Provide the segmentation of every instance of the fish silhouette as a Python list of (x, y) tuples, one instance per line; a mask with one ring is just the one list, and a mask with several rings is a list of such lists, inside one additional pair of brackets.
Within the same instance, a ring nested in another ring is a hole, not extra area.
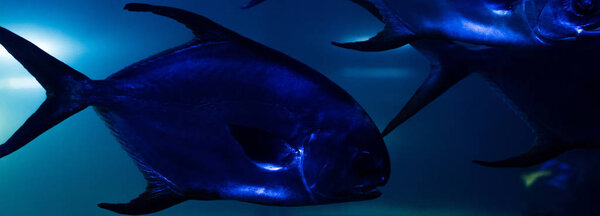
[(596, 74), (600, 34), (600, 2), (593, 0), (437, 0), (433, 1), (411, 0), (351, 0), (370, 12), (385, 24), (384, 29), (373, 37), (365, 41), (343, 43), (333, 42), (335, 46), (362, 51), (382, 51), (410, 45), (428, 58), (431, 64), (431, 73), (402, 109), (381, 133), (385, 136), (461, 80), (473, 73), (481, 74), (491, 84), (492, 88), (530, 127), (536, 136), (535, 143), (529, 151), (517, 156), (495, 162), (473, 161), (481, 165), (497, 167), (526, 167), (542, 163), (572, 149), (600, 147), (600, 93), (600, 73)]
[(305, 65), (283, 54), (241, 36), (199, 15), (175, 8), (132, 3), (125, 6), (125, 10), (150, 12), (174, 19), (188, 27), (196, 35), (192, 41), (129, 66), (104, 80), (92, 80), (48, 54), (26, 40), (0, 26), (0, 42), (39, 82), (46, 90), (47, 98), (41, 106), (0, 148), (0, 157), (4, 157), (20, 148), (63, 120), (89, 106), (93, 106), (140, 169), (148, 183), (146, 191), (126, 204), (98, 204), (103, 208), (119, 213), (135, 215), (157, 212), (187, 200), (211, 200), (228, 199), (267, 205), (288, 206), (310, 205), (374, 199), (381, 194), (376, 188), (388, 182), (390, 170), (389, 157), (380, 132), (367, 114), (351, 96), (321, 74)]
[(600, 31), (599, 5), (597, 1), (581, 0), (477, 0), (473, 1), (455, 0), (431, 1), (354, 0), (386, 24), (384, 30), (367, 41), (333, 44), (341, 47), (365, 51), (376, 51), (392, 49), (409, 44), (419, 51), (430, 60), (432, 69), (430, 74), (404, 107), (381, 133), (385, 136), (455, 84), (474, 72), (481, 75), (491, 84), (492, 88), (532, 129), (536, 137), (535, 143), (529, 151), (517, 156), (495, 162), (473, 161), (481, 165), (497, 167), (526, 167), (542, 163), (572, 149), (600, 147), (600, 102), (598, 95), (600, 88), (595, 83), (600, 82), (600, 75), (594, 72), (598, 66), (594, 63), (600, 56), (598, 51)]

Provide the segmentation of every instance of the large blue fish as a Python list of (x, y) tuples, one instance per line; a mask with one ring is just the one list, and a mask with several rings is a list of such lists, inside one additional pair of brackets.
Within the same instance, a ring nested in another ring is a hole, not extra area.
[(382, 132), (385, 136), (456, 83), (472, 73), (478, 73), (485, 77), (515, 112), (529, 124), (537, 137), (535, 144), (529, 151), (521, 155), (497, 162), (475, 161), (480, 164), (490, 166), (515, 167), (530, 166), (541, 163), (571, 149), (580, 148), (600, 147), (600, 74), (596, 63), (600, 57), (600, 2), (596, 0), (439, 0), (433, 1), (411, 0), (353, 0), (385, 23), (385, 29), (367, 41), (334, 44), (341, 47), (364, 51), (378, 51), (392, 49), (409, 44), (426, 56), (431, 62), (432, 72), (401, 111)]
[(350, 95), (318, 72), (281, 53), (245, 38), (197, 14), (174, 8), (141, 4), (129, 4), (124, 8), (131, 11), (147, 11), (174, 19), (186, 25), (195, 34), (195, 38), (187, 44), (171, 49), (125, 68), (104, 80), (92, 80), (46, 53), (28, 41), (0, 27), (0, 43), (47, 89), (47, 98), (41, 106), (7, 142), (0, 146), (0, 157), (10, 154), (58, 123), (89, 106), (93, 106), (106, 122), (143, 173), (148, 183), (147, 190), (127, 204), (98, 204), (103, 208), (124, 214), (143, 214), (156, 212), (187, 200), (206, 200), (229, 199), (268, 205), (292, 206), (321, 204), (372, 199), (381, 195), (375, 188), (386, 184), (390, 173), (390, 162), (381, 134), (368, 115)]

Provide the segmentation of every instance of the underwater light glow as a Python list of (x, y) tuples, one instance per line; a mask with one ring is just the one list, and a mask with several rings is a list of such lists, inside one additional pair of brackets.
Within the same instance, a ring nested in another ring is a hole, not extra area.
[(8, 52), (4, 47), (0, 45), (0, 59), (5, 59), (12, 58), (10, 54)]
[(484, 35), (488, 35), (493, 36), (491, 35), (497, 36), (501, 36), (505, 35), (505, 33), (499, 30), (489, 26), (469, 21), (462, 21), (462, 27), (471, 31), (474, 32)]
[(262, 186), (261, 186), (239, 185), (241, 186), (234, 187), (229, 190), (225, 191), (227, 192), (234, 196), (255, 197), (266, 197), (276, 199), (284, 199), (288, 196), (284, 188), (270, 188)]
[(260, 196), (273, 197), (273, 198), (284, 197), (285, 193), (281, 189), (277, 190), (273, 189), (269, 189), (265, 187), (249, 186), (245, 186), (247, 187), (240, 187), (239, 190), (241, 193), (248, 194), (252, 194)]
[[(68, 59), (78, 55), (82, 50), (79, 44), (62, 33), (56, 30), (39, 27), (40, 26), (19, 24), (17, 25), (11, 25), (7, 28), (24, 38), (28, 40), (46, 52), (55, 57), (62, 60)], [(14, 59), (3, 46), (0, 45), (0, 60), (5, 61), (13, 61)]]
[(10, 78), (0, 79), (0, 88), (21, 89), (42, 89), (42, 86), (38, 83), (36, 79), (32, 77), (12, 77), (14, 78)]
[(274, 165), (273, 164), (263, 163), (257, 163), (257, 167), (258, 166), (266, 170), (271, 171), (278, 171), (283, 169), (283, 167)]
[(508, 15), (510, 14), (510, 10), (492, 10), (493, 13), (497, 15), (502, 16)]

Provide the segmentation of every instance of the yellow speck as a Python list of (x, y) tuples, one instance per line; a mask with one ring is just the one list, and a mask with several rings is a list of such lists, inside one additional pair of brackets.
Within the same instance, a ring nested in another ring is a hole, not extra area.
[(536, 182), (540, 179), (546, 177), (548, 177), (552, 175), (552, 171), (546, 170), (542, 171), (537, 171), (521, 175), (521, 179), (523, 180), (524, 185), (526, 188), (530, 188)]

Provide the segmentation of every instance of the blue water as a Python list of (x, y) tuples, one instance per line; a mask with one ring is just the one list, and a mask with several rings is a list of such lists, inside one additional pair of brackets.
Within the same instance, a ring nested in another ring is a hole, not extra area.
[[(476, 75), (464, 80), (400, 127), (386, 138), (392, 162), (392, 179), (382, 190), (384, 195), (376, 200), (312, 207), (268, 207), (232, 201), (190, 201), (160, 212), (155, 215), (365, 215), (519, 215), (524, 205), (523, 194), (527, 192), (519, 176), (530, 169), (498, 169), (484, 168), (470, 163), (474, 159), (500, 159), (528, 149), (534, 139), (529, 128), (490, 90), (482, 78)], [(245, 0), (191, 0), (149, 1), (142, 2), (183, 8), (203, 15), (241, 34), (285, 53), (318, 70), (345, 89), (361, 103), (381, 129), (395, 115), (418, 87), (429, 71), (428, 61), (410, 47), (380, 53), (363, 53), (330, 46), (330, 40), (349, 41), (367, 38), (382, 29), (382, 24), (367, 12), (349, 1), (333, 0), (272, 0), (250, 10), (239, 10)], [(101, 202), (127, 202), (145, 189), (145, 182), (136, 167), (92, 109), (88, 108), (45, 133), (22, 149), (0, 161), (0, 207), (2, 215), (115, 215), (95, 206)], [(128, 65), (163, 50), (188, 41), (193, 36), (184, 26), (166, 18), (144, 13), (134, 13), (121, 10), (126, 1), (74, 0), (22, 0), (16, 1), (0, 0), (0, 25), (30, 40), (69, 65), (94, 79), (102, 79)], [(28, 73), (11, 57), (0, 51), (0, 142), (9, 137), (44, 100), (44, 90), (32, 83)]]

